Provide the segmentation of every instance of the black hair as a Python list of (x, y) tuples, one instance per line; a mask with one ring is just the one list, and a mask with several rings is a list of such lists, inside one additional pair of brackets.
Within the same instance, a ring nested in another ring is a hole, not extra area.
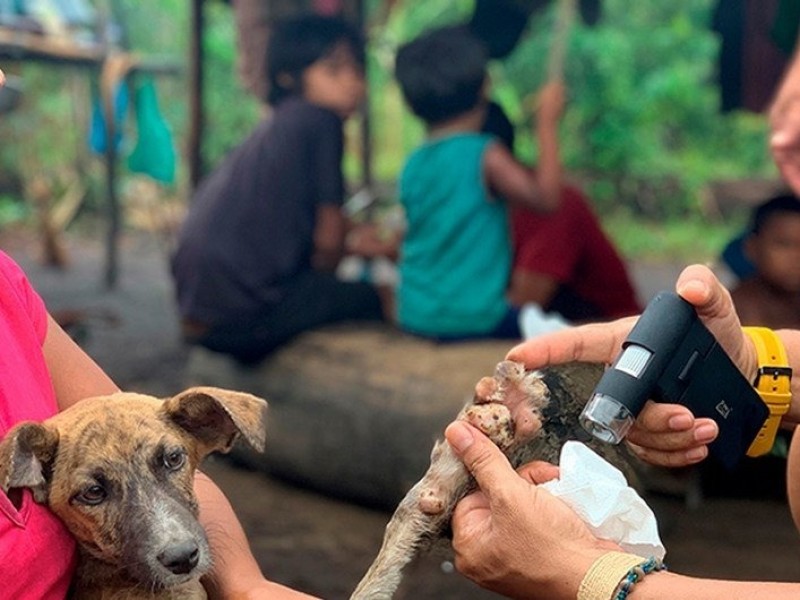
[(481, 132), (491, 134), (498, 138), (507, 148), (513, 155), (515, 143), (515, 129), (513, 124), (501, 105), (491, 99), (487, 105), (486, 112), (481, 130)]
[(268, 42), (266, 67), (269, 90), (267, 100), (271, 105), (275, 105), (287, 97), (302, 93), (302, 76), (304, 71), (315, 62), (331, 53), (337, 45), (343, 42), (349, 46), (357, 63), (363, 66), (365, 62), (364, 40), (359, 30), (348, 22), (338, 17), (329, 17), (317, 15), (305, 15), (286, 19), (275, 23)]
[(759, 205), (754, 209), (751, 220), (751, 232), (757, 236), (767, 221), (779, 213), (793, 213), (800, 214), (800, 199), (796, 196), (789, 193), (785, 193), (773, 197)]
[(398, 51), (395, 64), (395, 74), (406, 101), (414, 113), (428, 124), (436, 124), (465, 113), (478, 106), (482, 99), (481, 93), (486, 76), (487, 66), (487, 57), (484, 45), (463, 26), (453, 26), (430, 31), (402, 46)]

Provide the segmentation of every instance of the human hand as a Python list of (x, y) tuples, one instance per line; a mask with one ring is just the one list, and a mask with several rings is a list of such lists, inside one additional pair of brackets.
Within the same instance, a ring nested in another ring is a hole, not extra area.
[(208, 590), (210, 599), (218, 598), (228, 600), (312, 600), (316, 598), (303, 593), (265, 579), (261, 579), (248, 584), (244, 584), (236, 590), (229, 591), (224, 594), (212, 588)]
[[(707, 444), (713, 441), (718, 433), (717, 424), (711, 419), (695, 418), (687, 408), (680, 405), (649, 402), (626, 438), (634, 453), (643, 459), (654, 464), (668, 466), (683, 466), (699, 462), (708, 455)], [(676, 284), (677, 293), (693, 305), (701, 319), (749, 381), (753, 380), (756, 368), (755, 351), (752, 343), (743, 333), (729, 293), (709, 269), (701, 265), (693, 265), (683, 270)], [(574, 361), (611, 363), (637, 319), (627, 318), (609, 323), (585, 325), (541, 336), (518, 345), (508, 353), (507, 359), (523, 362), (528, 369)]]
[(345, 245), (347, 253), (368, 258), (372, 258), (381, 256), (392, 257), (396, 256), (400, 240), (399, 234), (383, 226), (372, 223), (365, 223), (353, 226), (346, 238)]
[(559, 120), (563, 112), (565, 104), (565, 87), (562, 81), (556, 80), (552, 80), (543, 85), (538, 92), (536, 98), (536, 110), (539, 122), (543, 124), (554, 124)]
[(542, 462), (530, 463), (516, 473), (502, 452), (481, 432), (463, 421), (456, 421), (447, 428), (445, 435), (449, 444), (475, 478), (480, 489), (461, 500), (455, 508), (452, 520), (455, 563), (458, 570), (481, 586), (512, 598), (559, 600), (563, 598), (575, 598), (582, 578), (596, 558), (610, 549), (619, 550), (617, 544), (597, 539), (570, 507), (536, 485), (558, 476), (558, 467)]

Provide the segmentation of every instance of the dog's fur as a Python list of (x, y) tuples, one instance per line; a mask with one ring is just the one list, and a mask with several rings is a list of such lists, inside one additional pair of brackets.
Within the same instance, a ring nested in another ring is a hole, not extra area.
[(198, 505), (193, 489), (195, 471), (202, 459), (213, 451), (228, 451), (239, 435), (260, 451), (264, 446), (266, 401), (248, 394), (207, 387), (196, 387), (164, 400), (129, 392), (87, 399), (42, 423), (24, 422), (16, 425), (0, 443), (0, 487), (13, 498), (20, 488), (31, 488), (36, 502), (45, 503), (63, 521), (79, 543), (79, 561), (71, 592), (72, 597), (84, 600), (158, 598), (205, 598), (200, 577), (210, 569), (211, 559), (206, 534), (197, 519)]
[[(498, 363), (493, 377), (483, 377), (476, 386), (474, 396), (455, 418), (466, 421), (483, 431), (506, 455), (514, 467), (534, 459), (557, 462), (561, 446), (569, 439), (577, 439), (587, 443), (631, 478), (635, 477), (625, 447), (596, 443), (579, 425), (578, 416), (603, 372), (602, 366), (583, 363), (573, 363), (530, 372), (520, 363), (505, 361)], [(440, 540), (446, 538), (451, 517), (458, 501), (475, 488), (475, 482), (461, 461), (446, 442), (438, 441), (433, 447), (429, 469), (401, 501), (387, 525), (382, 545), (370, 568), (359, 583), (350, 600), (390, 600), (401, 583), (405, 566)]]

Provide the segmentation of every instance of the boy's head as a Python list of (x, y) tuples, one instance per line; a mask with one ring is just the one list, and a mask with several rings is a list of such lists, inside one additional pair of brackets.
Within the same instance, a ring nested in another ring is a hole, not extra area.
[(289, 96), (299, 96), (346, 116), (352, 113), (363, 99), (365, 85), (364, 80), (365, 51), (363, 37), (357, 29), (340, 18), (314, 15), (305, 15), (277, 22), (271, 33), (267, 50), (267, 77), (269, 84), (268, 102), (274, 106)]
[(752, 217), (751, 232), (746, 242), (746, 251), (748, 256), (755, 265), (757, 273), (770, 285), (787, 292), (800, 293), (800, 199), (793, 195), (787, 194), (774, 197), (759, 205), (754, 211)]
[(395, 74), (407, 102), (414, 113), (429, 125), (436, 125), (463, 114), (479, 106), (484, 99), (483, 90), (487, 72), (487, 60), (485, 47), (463, 27), (447, 27), (428, 32), (401, 47), (396, 55)]

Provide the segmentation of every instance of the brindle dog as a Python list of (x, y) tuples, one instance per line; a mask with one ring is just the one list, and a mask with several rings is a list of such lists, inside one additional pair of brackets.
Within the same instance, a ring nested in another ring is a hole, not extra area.
[(13, 499), (24, 488), (31, 488), (36, 501), (47, 504), (78, 540), (79, 558), (71, 595), (82, 600), (124, 600), (164, 598), (181, 599), (206, 597), (199, 578), (210, 569), (211, 559), (206, 534), (197, 519), (198, 505), (193, 489), (195, 471), (202, 459), (212, 451), (228, 451), (239, 435), (260, 451), (264, 446), (266, 401), (248, 394), (207, 387), (196, 387), (164, 400), (134, 393), (121, 393), (84, 400), (42, 423), (24, 422), (14, 427), (0, 444), (0, 486)]

